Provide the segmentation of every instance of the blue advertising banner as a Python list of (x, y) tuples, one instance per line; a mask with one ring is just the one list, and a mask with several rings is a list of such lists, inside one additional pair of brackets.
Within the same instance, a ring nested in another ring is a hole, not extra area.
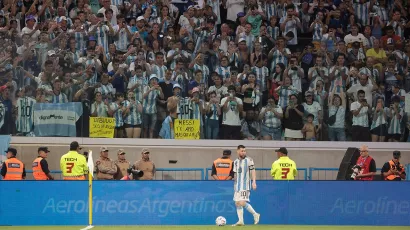
[[(261, 224), (324, 225), (377, 225), (410, 226), (410, 182), (352, 182), (330, 181), (259, 181), (257, 190), (251, 192), (250, 201), (255, 210), (261, 214)], [(237, 221), (236, 211), (233, 200), (233, 189), (232, 182), (216, 181), (94, 181), (93, 199), (94, 225), (213, 225), (217, 216), (225, 216), (229, 225)], [(87, 194), (88, 185), (86, 181), (28, 181), (24, 182), (8, 181), (1, 181), (0, 186), (0, 225), (87, 225), (88, 201)], [(245, 224), (253, 223), (252, 215), (245, 211)]]
[(76, 121), (79, 119), (83, 112), (82, 105), (80, 102), (73, 102), (71, 103), (36, 103), (34, 109), (34, 130), (35, 136), (61, 136), (65, 137), (69, 136), (74, 137), (76, 136)]
[[(0, 170), (2, 166), (4, 161), (7, 160), (6, 154), (5, 152), (9, 146), (10, 145), (11, 137), (10, 135), (0, 135)], [(2, 177), (0, 174), (0, 179), (1, 181)]]

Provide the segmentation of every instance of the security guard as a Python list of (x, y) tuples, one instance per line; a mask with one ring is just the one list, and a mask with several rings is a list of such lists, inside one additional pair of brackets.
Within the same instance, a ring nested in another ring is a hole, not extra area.
[(34, 160), (32, 165), (33, 171), (33, 175), (35, 180), (54, 180), (53, 176), (50, 173), (46, 159), (49, 152), (48, 147), (39, 147), (38, 150), (38, 157)]
[(97, 179), (100, 180), (113, 180), (115, 175), (117, 172), (117, 167), (114, 161), (113, 161), (109, 158), (108, 157), (108, 153), (109, 151), (107, 147), (101, 147), (100, 150), (100, 156), (99, 160), (96, 161), (96, 167)]
[(153, 180), (153, 179), (155, 175), (156, 169), (154, 162), (150, 160), (150, 153), (149, 149), (145, 148), (144, 148), (141, 153), (142, 157), (141, 160), (136, 161), (133, 166), (133, 169), (136, 170), (140, 170), (144, 173), (142, 177), (135, 177), (132, 179), (137, 180)]
[(225, 150), (223, 151), (223, 155), (222, 157), (217, 159), (213, 162), (212, 169), (212, 174), (211, 172), (212, 177), (216, 180), (230, 180), (232, 179), (234, 175), (233, 168), (233, 162), (231, 159), (231, 150)]
[(381, 171), (383, 176), (385, 180), (390, 181), (400, 181), (405, 179), (406, 177), (406, 173), (404, 168), (403, 165), (401, 165), (399, 161), (401, 157), (401, 152), (399, 151), (394, 151), (393, 154), (393, 159), (388, 162), (385, 163)]
[(16, 158), (17, 152), (18, 151), (14, 148), (9, 148), (4, 152), (8, 153), (6, 155), (8, 159), (2, 165), (0, 174), (2, 175), (4, 180), (21, 180), (25, 179), (26, 175), (26, 173), (24, 165), (21, 161)]
[(127, 171), (131, 166), (130, 162), (125, 159), (125, 154), (126, 154), (123, 149), (119, 149), (117, 154), (118, 156), (118, 160), (115, 161), (115, 163), (118, 169), (116, 174), (115, 177), (116, 180), (121, 180), (123, 177), (128, 175)]
[(62, 156), (60, 160), (60, 168), (62, 172), (63, 176), (63, 180), (85, 180), (87, 175), (88, 175), (88, 168), (86, 159), (84, 155), (79, 153), (79, 152), (82, 148), (80, 147), (78, 142), (75, 141), (70, 144), (70, 151)]

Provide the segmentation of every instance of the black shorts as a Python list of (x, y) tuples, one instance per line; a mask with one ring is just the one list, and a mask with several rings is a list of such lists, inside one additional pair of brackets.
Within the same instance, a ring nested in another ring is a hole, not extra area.
[(400, 134), (389, 134), (388, 137), (390, 139), (397, 140), (395, 141), (400, 141), (402, 135)]
[(132, 125), (124, 123), (124, 128), (141, 128), (141, 124), (137, 125)]
[(370, 131), (372, 135), (380, 136), (384, 136), (384, 137), (388, 135), (388, 129), (386, 124), (382, 124), (375, 128)]

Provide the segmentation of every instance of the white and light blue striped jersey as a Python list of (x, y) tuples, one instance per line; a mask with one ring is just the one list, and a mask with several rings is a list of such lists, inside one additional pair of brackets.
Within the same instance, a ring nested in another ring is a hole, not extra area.
[(191, 119), (199, 120), (200, 122), (201, 127), (203, 124), (201, 110), (199, 109), (203, 106), (203, 102), (201, 99), (198, 104), (192, 101), (191, 104), (192, 111), (192, 115), (190, 119)]
[(196, 63), (195, 63), (193, 67), (193, 76), (195, 75), (195, 71), (197, 70), (201, 70), (202, 72), (202, 78), (200, 83), (205, 83), (207, 89), (208, 87), (208, 80), (210, 76), (210, 71), (208, 67), (204, 64), (201, 66)]
[(278, 3), (274, 2), (269, 4), (267, 3), (263, 4), (262, 8), (265, 14), (266, 14), (266, 17), (269, 21), (272, 16), (278, 16), (278, 11), (277, 13), (278, 9), (277, 4)]
[[(261, 111), (261, 115), (262, 114), (264, 113), (264, 116), (262, 122), (264, 125), (270, 128), (277, 128), (281, 127), (281, 119), (276, 116), (275, 115), (272, 111), (268, 111), (265, 113), (263, 112), (269, 107), (263, 107)], [(276, 105), (273, 109), (272, 107), (273, 110), (280, 114), (283, 114), (283, 111), (281, 107)]]
[(138, 77), (135, 75), (129, 79), (127, 89), (131, 89), (135, 84), (139, 84), (138, 85), (134, 90), (135, 99), (141, 103), (143, 102), (143, 91), (144, 87), (148, 85), (148, 82), (145, 75), (145, 72), (144, 72), (142, 77)]
[(123, 126), (124, 125), (123, 114), (122, 110), (120, 104), (119, 106), (116, 102), (112, 102), (114, 103), (111, 103), (110, 108), (113, 111), (115, 111), (113, 115), (113, 116), (115, 119), (115, 127), (118, 128)]
[(384, 7), (374, 5), (373, 8), (376, 14), (378, 15), (385, 25), (388, 23), (389, 18), (388, 13)]
[[(394, 30), (396, 35), (401, 37), (402, 39), (404, 36), (404, 30), (406, 23), (406, 22), (401, 21), (399, 22), (395, 21), (391, 21), (386, 25), (388, 26), (392, 26)], [(403, 27), (403, 28), (401, 27), (402, 25)]]
[(77, 51), (83, 51), (86, 47), (86, 43), (85, 41), (86, 37), (86, 33), (84, 32), (73, 32), (76, 43), (75, 47)]
[(290, 95), (299, 93), (299, 92), (295, 87), (291, 86), (286, 87), (282, 86), (279, 90), (278, 92), (279, 98), (278, 105), (282, 107), (283, 110), (286, 106), (288, 106), (289, 98)]
[[(128, 38), (128, 34), (125, 28), (121, 28), (120, 32), (117, 31), (119, 30), (119, 26), (117, 25), (116, 24), (113, 28), (115, 33), (119, 33), (118, 34), (114, 43), (115, 43), (117, 51), (126, 52), (128, 51), (127, 47), (130, 42)], [(128, 26), (127, 26), (129, 31), (131, 28)]]
[(156, 74), (160, 82), (161, 81), (165, 81), (165, 77), (167, 69), (168, 68), (164, 65), (160, 66), (156, 65), (152, 65), (151, 68), (152, 74)]
[(123, 0), (111, 0), (111, 5), (120, 6), (123, 4)]
[(312, 41), (314, 41), (321, 42), (323, 38), (323, 26), (321, 24), (314, 22), (313, 21), (314, 26), (313, 27), (313, 31), (312, 35), (313, 33)]
[(221, 24), (221, 20), (220, 9), (221, 1), (219, 0), (210, 0), (212, 1), (207, 1), (207, 5), (211, 6), (212, 8), (213, 13), (217, 16), (217, 21), (215, 22), (216, 26), (217, 24)]
[[(158, 90), (153, 90), (149, 92), (147, 96), (143, 98), (143, 114), (156, 114), (157, 110), (156, 105), (156, 100), (159, 94)], [(149, 86), (145, 86), (143, 92), (144, 94), (150, 90), (150, 88)]]
[[(210, 113), (207, 114), (207, 118), (211, 120), (219, 120), (218, 111), (218, 106), (215, 104), (211, 104), (210, 107)], [(208, 103), (209, 105), (209, 102)]]
[(276, 26), (274, 27), (268, 26), (267, 29), (268, 34), (276, 41), (280, 34), (280, 28)]
[[(396, 114), (392, 108), (391, 110), (392, 112), (387, 113), (389, 117), (390, 122), (389, 123), (388, 134), (392, 134), (390, 135), (397, 134), (401, 134), (401, 121), (403, 117), (403, 110), (399, 108), (399, 112), (400, 118), (397, 117)], [(391, 114), (391, 118), (390, 116)]]
[(95, 102), (94, 102), (91, 107), (91, 113), (95, 113), (96, 111), (97, 117), (108, 117), (108, 106), (102, 102), (99, 103)]
[(240, 40), (242, 38), (244, 38), (246, 40), (246, 44), (248, 48), (249, 53), (250, 52), (254, 52), (253, 51), (254, 42), (256, 38), (252, 33), (249, 33), (247, 36), (245, 32), (244, 32), (240, 34), (239, 35)]
[[(283, 32), (283, 35), (285, 35), (289, 32), (293, 32), (294, 36), (294, 38), (293, 38), (286, 43), (289, 45), (296, 45), (298, 44), (297, 31), (297, 24), (300, 23), (300, 19), (296, 17), (295, 18), (291, 20), (286, 22), (285, 28)], [(285, 16), (280, 19), (280, 23), (282, 23), (287, 19), (286, 16)]]
[[(352, 125), (354, 126), (369, 127), (368, 118), (368, 111), (369, 107), (366, 106), (361, 109), (360, 110), (359, 114), (356, 116), (353, 115), (352, 121)], [(356, 101), (351, 104), (350, 109), (352, 112), (358, 110), (361, 106), (362, 105), (358, 102)]]
[(251, 68), (251, 71), (255, 73), (257, 82), (256, 80), (257, 85), (259, 85), (259, 90), (263, 92), (263, 91), (267, 90), (267, 80), (269, 76), (269, 72), (268, 68), (264, 66), (260, 67), (255, 66)]
[[(376, 116), (377, 116), (376, 120), (374, 120), (374, 116), (375, 116), (373, 112), (373, 120), (371, 125), (371, 129), (373, 129), (379, 127), (381, 125), (387, 124), (387, 122), (385, 118), (385, 117), (382, 112), (378, 112)], [(389, 114), (389, 110), (386, 106), (384, 109), (384, 112), (386, 115)], [(388, 117), (387, 118), (388, 120)]]
[[(128, 107), (129, 106), (130, 106), (129, 111), (129, 113), (125, 116), (124, 121), (124, 123), (131, 125), (140, 125), (142, 122), (141, 113), (138, 111), (138, 107), (142, 104), (138, 101), (137, 102), (136, 100), (134, 105), (133, 103), (127, 100), (125, 101), (124, 102), (124, 106)], [(131, 106), (129, 105), (131, 104)]]
[(288, 48), (284, 48), (284, 49), (281, 53), (279, 50), (275, 50), (272, 55), (271, 70), (275, 70), (276, 65), (279, 63), (281, 63), (285, 65), (286, 68), (288, 64), (288, 59), (284, 54), (290, 55), (291, 53), (289, 49)]
[(67, 103), (68, 101), (67, 96), (63, 93), (61, 91), (59, 95), (57, 95), (53, 94), (52, 96), (51, 103)]
[(23, 98), (18, 98), (16, 104), (17, 111), (17, 115), (16, 124), (17, 132), (22, 133), (28, 133), (32, 131), (33, 131), (34, 117), (33, 119), (34, 111), (34, 106), (36, 102), (36, 100), (32, 98), (28, 97), (21, 97)]
[[(109, 47), (108, 38), (109, 27), (106, 25), (102, 25), (98, 27), (97, 28), (95, 34), (96, 39), (97, 37), (97, 44), (103, 47), (105, 52), (107, 53), (109, 49), (107, 48)], [(89, 30), (90, 31), (92, 31), (94, 27), (95, 26), (91, 26)]]
[(230, 66), (222, 67), (224, 66), (219, 66), (215, 69), (215, 73), (216, 72), (220, 75), (221, 75), (223, 79), (222, 79), (224, 83), (225, 80), (230, 78)]
[(370, 25), (370, 19), (369, 15), (370, 11), (370, 2), (363, 3), (365, 4), (356, 3), (353, 5), (354, 11), (359, 23), (363, 26), (366, 25)]
[(379, 79), (379, 72), (377, 68), (369, 67), (371, 68), (367, 67), (363, 67), (359, 69), (359, 73), (364, 74), (368, 76), (370, 76), (377, 82)]
[(191, 104), (191, 100), (189, 97), (185, 97), (185, 98), (180, 97), (178, 102), (177, 111), (178, 119), (192, 119), (193, 109)]
[(299, 75), (299, 68), (296, 70), (289, 69), (288, 74), (289, 78), (290, 77), (292, 81), (292, 86), (296, 88), (299, 92), (302, 92), (302, 81), (300, 76)]
[(251, 170), (254, 170), (255, 168), (253, 159), (249, 157), (245, 157), (244, 159), (237, 159), (234, 161), (233, 172), (236, 174), (234, 178), (235, 178), (234, 185), (234, 191), (236, 192), (243, 191), (247, 191), (251, 190)]
[(114, 94), (114, 88), (112, 84), (111, 83), (107, 83), (106, 85), (101, 84), (101, 86), (100, 87), (95, 89), (95, 92), (100, 92), (103, 97), (103, 98), (110, 95), (113, 96)]
[(137, 58), (138, 57), (134, 55), (130, 55), (126, 58), (125, 63), (125, 65), (126, 63), (129, 67), (133, 62), (135, 66), (135, 64), (134, 62), (135, 62)]

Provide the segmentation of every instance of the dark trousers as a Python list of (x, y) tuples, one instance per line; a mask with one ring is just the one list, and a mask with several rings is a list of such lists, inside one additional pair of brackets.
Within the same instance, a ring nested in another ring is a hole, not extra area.
[(351, 130), (352, 134), (352, 141), (357, 142), (357, 141), (362, 142), (366, 142), (370, 141), (370, 131), (369, 127), (356, 126), (352, 126)]
[(222, 125), (222, 130), (223, 136), (225, 140), (241, 140), (241, 126), (236, 126)]

